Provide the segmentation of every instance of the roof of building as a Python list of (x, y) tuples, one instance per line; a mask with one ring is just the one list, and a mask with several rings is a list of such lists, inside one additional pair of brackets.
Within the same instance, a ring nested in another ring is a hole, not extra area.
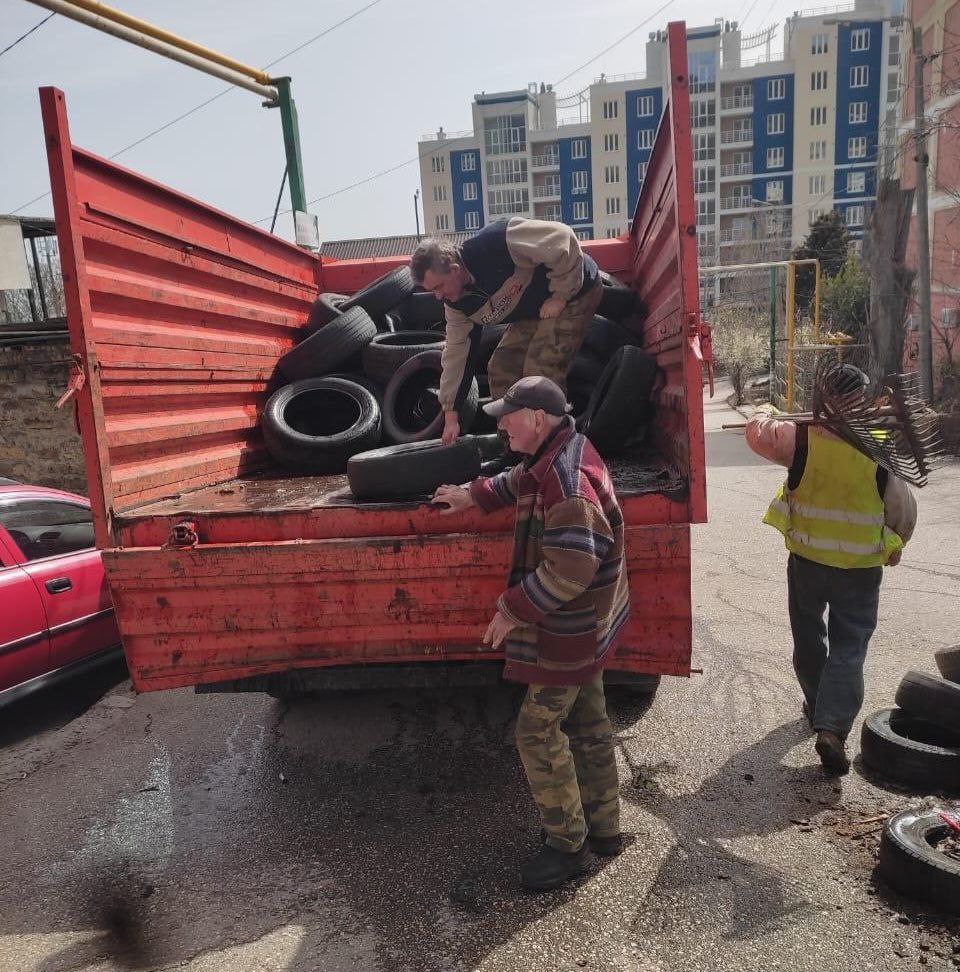
[(394, 236), (328, 241), (321, 244), (320, 253), (321, 258), (333, 260), (347, 260), (411, 255), (419, 241), (426, 237), (435, 235), (459, 244), (475, 235), (474, 231), (452, 233)]
[(0, 219), (15, 221), (20, 224), (22, 234), (25, 239), (55, 235), (55, 221), (49, 217), (26, 217), (14, 215), (0, 214)]

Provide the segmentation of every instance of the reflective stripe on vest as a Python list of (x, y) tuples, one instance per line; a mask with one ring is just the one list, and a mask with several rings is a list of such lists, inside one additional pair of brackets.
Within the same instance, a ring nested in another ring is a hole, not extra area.
[(902, 540), (884, 524), (884, 505), (876, 484), (876, 464), (844, 442), (811, 428), (808, 437), (808, 453), (801, 481), (794, 491), (782, 485), (764, 517), (764, 522), (780, 530), (790, 551), (818, 563), (844, 568), (864, 568), (884, 564), (894, 552), (902, 548)]

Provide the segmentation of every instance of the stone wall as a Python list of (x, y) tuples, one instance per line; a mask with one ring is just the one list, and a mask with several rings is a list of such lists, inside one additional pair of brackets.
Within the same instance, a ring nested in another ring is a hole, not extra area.
[(58, 488), (86, 495), (86, 478), (80, 437), (76, 430), (72, 402), (59, 411), (53, 407), (67, 387), (70, 356), (68, 339), (64, 337), (51, 342), (0, 348), (0, 477), (8, 477), (25, 483)]

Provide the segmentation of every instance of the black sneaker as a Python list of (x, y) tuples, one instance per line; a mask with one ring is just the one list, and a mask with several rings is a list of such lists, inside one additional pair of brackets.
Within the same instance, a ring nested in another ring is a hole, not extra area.
[(557, 850), (547, 845), (543, 845), (535, 856), (523, 865), (520, 872), (520, 880), (523, 887), (538, 891), (556, 888), (568, 880), (585, 872), (591, 866), (592, 856), (586, 843), (576, 852), (565, 852)]
[(844, 775), (849, 771), (850, 763), (846, 753), (844, 743), (836, 733), (828, 730), (818, 730), (815, 749), (821, 760), (823, 767), (829, 772), (836, 775)]
[(591, 834), (588, 838), (588, 845), (592, 853), (599, 856), (608, 857), (614, 857), (619, 855), (624, 849), (624, 843), (622, 834), (618, 834), (611, 836), (597, 836)]

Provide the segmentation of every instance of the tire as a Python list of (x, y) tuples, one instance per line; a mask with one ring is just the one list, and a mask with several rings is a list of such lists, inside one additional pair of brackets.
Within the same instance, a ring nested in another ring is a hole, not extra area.
[(943, 678), (955, 683), (960, 683), (960, 645), (945, 649), (936, 652), (934, 657), (939, 671)]
[(379, 334), (362, 350), (363, 372), (373, 380), (386, 385), (402, 364), (423, 351), (441, 351), (444, 343), (434, 331), (401, 331), (393, 334)]
[(652, 412), (650, 398), (657, 371), (656, 359), (639, 348), (623, 347), (617, 351), (604, 370), (590, 398), (586, 411), (579, 424), (581, 430), (590, 440), (601, 456), (614, 456), (620, 453), (629, 442), (639, 440), (645, 432), (645, 425)]
[(400, 267), (382, 276), (359, 291), (344, 303), (342, 309), (346, 310), (353, 307), (361, 307), (373, 318), (379, 318), (395, 308), (406, 298), (414, 292), (415, 286), (408, 267)]
[(359, 372), (339, 372), (326, 377), (339, 378), (357, 384), (371, 392), (378, 403), (382, 406), (385, 386), (373, 380), (364, 374)]
[(431, 292), (423, 290), (415, 290), (397, 306), (397, 310), (400, 316), (402, 329), (409, 330), (416, 330), (429, 329), (435, 324), (445, 322), (445, 316), (444, 305)]
[(275, 460), (288, 468), (308, 473), (323, 474), (344, 472), (349, 456), (371, 449), (379, 443), (381, 431), (381, 416), (380, 409), (372, 393), (359, 385), (343, 379), (326, 377), (295, 382), (274, 393), (268, 401), (260, 421), (265, 444)]
[(478, 448), (482, 462), (486, 462), (498, 459), (503, 456), (504, 452), (503, 441), (498, 434), (471, 434), (462, 437), (461, 441), (468, 441), (474, 444)]
[(588, 330), (581, 347), (580, 354), (604, 362), (608, 361), (621, 346), (640, 346), (640, 339), (636, 334), (625, 326), (612, 319), (599, 315), (595, 315)]
[(863, 724), (861, 732), (861, 753), (864, 763), (874, 771), (896, 783), (926, 791), (960, 791), (960, 737), (952, 736), (932, 724), (898, 709), (882, 709), (868, 717)]
[(280, 358), (277, 368), (290, 382), (319, 377), (336, 371), (354, 355), (363, 349), (376, 335), (376, 328), (372, 319), (366, 311), (358, 307), (345, 311), (336, 318), (307, 337)]
[[(385, 391), (383, 410), (383, 424), (386, 437), (391, 443), (407, 443), (439, 438), (443, 427), (443, 415), (437, 396), (441, 372), (441, 352), (427, 351), (416, 355), (404, 363), (392, 377)], [(474, 378), (464, 402), (459, 411), (461, 429), (469, 429), (475, 417), (478, 405), (477, 383)]]
[(960, 914), (960, 862), (936, 849), (936, 844), (951, 834), (951, 828), (939, 815), (939, 809), (907, 810), (892, 816), (885, 824), (881, 839), (878, 864), (880, 874), (886, 883), (905, 896), (927, 901), (937, 909), (955, 915)]
[(341, 305), (350, 298), (346, 295), (331, 293), (322, 293), (312, 306), (307, 322), (303, 329), (304, 336), (308, 336), (331, 322), (341, 314)]
[(607, 690), (615, 690), (623, 697), (645, 699), (651, 699), (657, 692), (661, 683), (661, 675), (639, 675), (607, 669), (604, 673), (604, 685)]
[(394, 313), (387, 313), (380, 318), (375, 322), (378, 330), (378, 334), (392, 334), (401, 329), (401, 322), (398, 314)]
[(479, 398), (476, 416), (469, 430), (470, 434), (483, 436), (496, 433), (497, 429), (497, 419), (487, 414), (484, 410), (484, 406), (491, 403), (494, 400), (488, 396), (487, 397)]
[(637, 313), (640, 307), (639, 297), (633, 289), (624, 285), (608, 274), (602, 272), (602, 296), (597, 312), (600, 316), (614, 320), (620, 321)]
[(347, 474), (352, 492), (358, 500), (379, 501), (405, 501), (431, 495), (438, 486), (446, 484), (457, 484), (474, 480), (480, 474), (481, 462), (478, 446), (466, 438), (446, 447), (438, 441), (417, 442), (386, 447), (352, 456), (347, 464)]
[(942, 678), (915, 671), (908, 671), (900, 683), (895, 698), (896, 704), (904, 710), (953, 734), (960, 736), (960, 685)]
[(486, 372), (490, 359), (495, 351), (509, 326), (509, 324), (496, 324), (494, 325), (484, 325), (481, 332), (479, 354), (477, 366), (480, 371)]

